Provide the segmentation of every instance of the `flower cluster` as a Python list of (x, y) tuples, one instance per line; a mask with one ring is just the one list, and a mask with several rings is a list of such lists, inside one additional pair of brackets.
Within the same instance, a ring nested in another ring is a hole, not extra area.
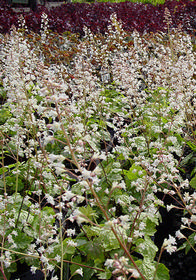
[[(196, 194), (187, 188), (195, 186), (195, 169), (192, 170), (191, 180), (184, 177), (187, 162), (195, 155), (192, 151), (187, 157), (183, 152), (187, 147), (195, 151), (196, 82), (195, 77), (195, 56), (190, 36), (179, 29), (163, 33), (140, 35), (136, 30), (130, 34), (122, 29), (122, 23), (117, 21), (117, 16), (113, 13), (106, 37), (99, 34), (95, 35), (86, 27), (83, 39), (75, 41), (65, 34), (56, 39), (47, 32), (48, 18), (43, 14), (42, 33), (38, 41), (37, 34), (28, 34), (23, 30), (17, 31), (14, 27), (11, 33), (3, 38), (0, 63), (2, 87), (6, 94), (6, 98), (0, 112), (1, 158), (0, 174), (1, 178), (0, 192), (1, 246), (2, 273), (14, 271), (15, 257), (24, 258), (33, 273), (40, 268), (46, 277), (51, 274), (54, 279), (67, 273), (67, 278), (86, 275), (92, 267), (92, 276), (102, 279), (109, 279), (114, 276), (120, 279), (138, 278), (151, 280), (162, 273), (168, 275), (167, 269), (156, 261), (157, 247), (153, 241), (160, 215), (158, 209), (165, 203), (157, 197), (158, 192), (174, 197), (179, 205), (169, 205), (166, 209), (179, 208), (184, 210), (181, 228), (176, 234), (177, 239), (184, 238), (183, 228), (193, 230), (196, 221), (195, 208)], [(163, 243), (162, 248), (171, 254), (177, 250), (176, 239), (170, 236)], [(63, 59), (57, 62), (52, 59), (59, 51), (60, 55), (75, 51), (68, 59)], [(171, 24), (168, 10), (165, 16), (169, 26)], [(64, 263), (69, 263), (70, 269), (63, 272), (65, 267)], [(50, 46), (52, 38), (55, 47)], [(41, 47), (48, 46), (47, 52)]]

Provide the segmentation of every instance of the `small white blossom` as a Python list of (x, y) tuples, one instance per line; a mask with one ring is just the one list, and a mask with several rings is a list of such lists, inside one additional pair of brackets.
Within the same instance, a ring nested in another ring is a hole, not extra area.
[(56, 276), (52, 276), (51, 280), (57, 280), (60, 279)]
[(47, 267), (48, 272), (49, 271), (53, 271), (55, 267), (53, 266), (55, 265), (48, 264)]
[(57, 262), (58, 264), (61, 260), (61, 258), (58, 254), (57, 256), (56, 254), (55, 259)]
[(186, 237), (179, 231), (181, 230), (178, 230), (175, 235), (177, 235), (175, 236), (179, 239), (184, 239)]
[(33, 266), (31, 266), (30, 270), (32, 274), (35, 274), (37, 269), (39, 269), (37, 267)]
[(54, 205), (55, 204), (54, 199), (52, 196), (46, 193), (45, 195), (45, 199), (46, 198), (48, 203), (52, 205)]
[(166, 206), (168, 213), (171, 209), (175, 208), (175, 206), (171, 204)]
[(83, 269), (81, 268), (79, 269), (78, 269), (74, 272), (77, 274), (81, 275), (83, 278)]
[(72, 240), (68, 240), (68, 241), (67, 245), (72, 247), (76, 247), (77, 246), (77, 242), (75, 242)]
[(84, 180), (90, 179), (92, 177), (91, 173), (92, 172), (85, 169), (83, 169), (82, 172), (81, 178)]
[(113, 264), (114, 260), (112, 259), (107, 259), (104, 265), (108, 268), (113, 266)]
[(11, 262), (6, 260), (4, 262), (5, 267), (8, 268), (11, 264)]
[(75, 229), (67, 229), (66, 234), (67, 232), (67, 236), (74, 236), (75, 234)]
[(129, 269), (127, 270), (133, 274), (130, 276), (136, 279), (140, 277), (140, 276), (139, 272), (135, 269)]
[(173, 245), (176, 245), (176, 239), (170, 235), (169, 234), (169, 238), (168, 239), (164, 239), (163, 245), (162, 245), (166, 250), (169, 254), (170, 254), (176, 251), (177, 249), (177, 247)]

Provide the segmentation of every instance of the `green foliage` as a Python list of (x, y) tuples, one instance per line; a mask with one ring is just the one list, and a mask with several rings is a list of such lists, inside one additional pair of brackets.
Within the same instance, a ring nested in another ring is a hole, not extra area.
[[(191, 120), (194, 107), (185, 93), (193, 81), (193, 77), (184, 80), (185, 73), (175, 76), (182, 68), (181, 61), (192, 74), (191, 48), (187, 37), (183, 37), (182, 46), (178, 47), (178, 35), (172, 34), (169, 42), (163, 40), (162, 34), (141, 37), (135, 32), (127, 45), (127, 37), (113, 15), (113, 28), (110, 35), (105, 40), (100, 36), (99, 40), (91, 34), (80, 41), (71, 61), (49, 65), (49, 60), (57, 53), (51, 49), (50, 58), (42, 49), (43, 45), (51, 44), (51, 36), (41, 36), (42, 43), (36, 41), (38, 37), (27, 40), (22, 34), (16, 32), (11, 35), (9, 43), (4, 46), (6, 57), (3, 66), (6, 77), (4, 81), (10, 90), (6, 94), (7, 100), (0, 111), (0, 124), (1, 134), (0, 199), (1, 264), (7, 275), (16, 269), (17, 258), (31, 266), (44, 269), (45, 279), (51, 270), (60, 272), (61, 279), (111, 279), (118, 276), (127, 279), (135, 277), (132, 273), (140, 273), (143, 279), (152, 280), (169, 280), (169, 271), (158, 259), (158, 248), (154, 243), (153, 239), (160, 221), (159, 207), (165, 205), (156, 197), (157, 191), (173, 196), (181, 201), (185, 215), (189, 210), (190, 221), (195, 222), (194, 207), (195, 193), (186, 194), (185, 186), (196, 187), (195, 166), (191, 172), (192, 180), (184, 180), (179, 170), (185, 173), (187, 165), (195, 165), (195, 148), (194, 124)], [(99, 70), (106, 66), (113, 81), (111, 85), (101, 80)], [(188, 252), (195, 244), (195, 236), (191, 235), (181, 248)], [(175, 251), (175, 239), (171, 237), (160, 250)], [(188, 146), (191, 152), (183, 158), (184, 149)], [(65, 49), (73, 44), (67, 38)], [(60, 44), (58, 38), (54, 43), (56, 48)], [(185, 54), (180, 58), (182, 48)], [(156, 70), (156, 78), (151, 68)], [(183, 82), (175, 88), (179, 80)], [(15, 75), (10, 75), (12, 69)], [(19, 59), (13, 60), (14, 55)]]
[(193, 234), (190, 234), (186, 241), (180, 246), (178, 250), (182, 250), (185, 249), (185, 254), (186, 254), (192, 249), (190, 248), (194, 248), (195, 242), (195, 233), (191, 233)]
[[(133, 164), (128, 171), (126, 170), (124, 170), (124, 174), (128, 177), (129, 180), (134, 181), (138, 179), (138, 178), (142, 178), (146, 173), (146, 171), (140, 166)], [(138, 172), (141, 171), (141, 173)]]
[(154, 243), (149, 236), (145, 236), (144, 239), (138, 239), (136, 243), (136, 251), (142, 255), (144, 259), (144, 261), (149, 260), (149, 262), (155, 259), (156, 253), (158, 250), (157, 245), (156, 247)]
[(3, 109), (0, 109), (0, 125), (3, 125), (6, 121), (11, 115), (9, 110), (5, 108), (1, 108)]
[(161, 280), (168, 280), (170, 279), (169, 270), (163, 264), (159, 264), (157, 268), (155, 261), (154, 263), (153, 263), (149, 261), (149, 259), (144, 260), (146, 261), (142, 261), (140, 260), (136, 262), (145, 277), (145, 279), (154, 280), (152, 279)]
[(196, 188), (196, 175), (191, 179), (190, 184), (192, 188)]

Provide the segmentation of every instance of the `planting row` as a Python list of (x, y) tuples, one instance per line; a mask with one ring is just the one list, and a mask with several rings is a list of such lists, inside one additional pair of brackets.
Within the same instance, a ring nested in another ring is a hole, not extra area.
[[(131, 31), (136, 30), (141, 33), (150, 32), (163, 31), (167, 28), (167, 24), (164, 20), (164, 12), (166, 7), (169, 9), (172, 22), (171, 27), (177, 27), (181, 25), (184, 31), (189, 33), (194, 34), (196, 27), (196, 2), (187, 0), (177, 1), (168, 1), (161, 5), (154, 6), (150, 4), (134, 3), (130, 2), (114, 3), (94, 3), (90, 4), (86, 3), (67, 3), (48, 11), (47, 7), (41, 7), (35, 12), (31, 11), (25, 15), (26, 22), (29, 29), (39, 33), (41, 21), (41, 15), (44, 10), (48, 14), (49, 22), (49, 29), (55, 32), (61, 33), (68, 31), (75, 33), (84, 34), (83, 30), (84, 26), (90, 28), (92, 32), (105, 34), (110, 21), (110, 17), (112, 13), (116, 13), (118, 19), (122, 22), (124, 30)], [(18, 17), (20, 16), (6, 5), (0, 8), (0, 33), (8, 33), (12, 25), (18, 26)]]

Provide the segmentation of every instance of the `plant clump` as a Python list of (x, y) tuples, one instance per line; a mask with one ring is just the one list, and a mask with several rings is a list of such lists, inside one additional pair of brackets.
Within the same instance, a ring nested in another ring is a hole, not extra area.
[[(115, 14), (110, 17), (111, 23), (105, 36), (92, 33), (90, 29), (84, 27), (84, 36), (80, 39), (69, 34), (62, 35), (57, 38), (47, 30), (47, 16), (42, 14), (42, 27), (40, 35), (28, 32), (25, 28), (25, 23), (21, 22), (22, 29), (13, 28), (2, 40), (0, 68), (1, 72), (0, 146), (1, 150), (0, 183), (0, 223), (1, 241), (0, 272), (4, 279), (9, 279), (11, 274), (16, 271), (18, 262), (27, 264), (34, 275), (38, 270), (51, 279), (130, 279), (165, 280), (169, 279), (169, 271), (165, 265), (161, 263), (161, 256), (165, 251), (171, 254), (177, 250), (179, 238), (185, 240), (181, 248), (195, 251), (196, 195), (196, 169), (192, 167), (190, 179), (186, 177), (187, 163), (191, 160), (195, 162), (196, 139), (195, 134), (195, 108), (196, 104), (195, 55), (190, 36), (180, 29), (170, 30), (171, 21), (169, 11), (165, 10), (165, 17), (167, 32), (141, 35), (136, 31), (129, 33), (123, 29)], [(160, 221), (159, 207), (164, 207), (164, 199), (158, 198), (160, 193), (170, 196), (176, 202), (166, 207), (169, 212), (175, 207), (184, 211), (180, 227), (176, 233), (165, 238), (159, 250), (153, 239)], [(188, 155), (184, 154), (185, 149), (192, 150)]]

